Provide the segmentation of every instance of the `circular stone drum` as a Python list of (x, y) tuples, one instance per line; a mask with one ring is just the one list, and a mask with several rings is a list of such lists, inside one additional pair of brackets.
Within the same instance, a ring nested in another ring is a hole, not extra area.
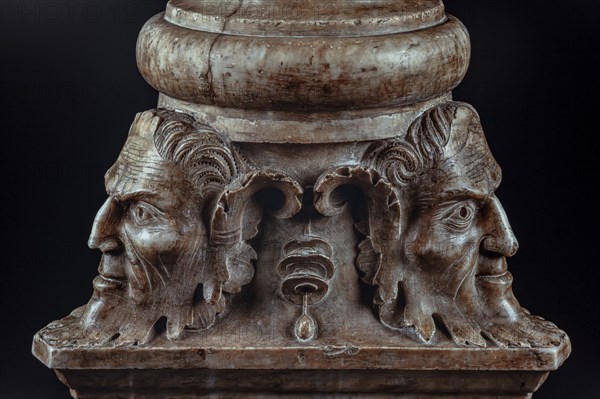
[(466, 29), (456, 18), (446, 15), (441, 0), (327, 1), (256, 0), (252, 1), (171, 0), (165, 12), (147, 22), (140, 35), (137, 48), (138, 67), (148, 83), (161, 93), (160, 106), (189, 113), (227, 135), (235, 142), (315, 143), (381, 139), (396, 136), (404, 131), (417, 114), (438, 103), (449, 99), (450, 91), (458, 85), (466, 74), (470, 57), (470, 41)]

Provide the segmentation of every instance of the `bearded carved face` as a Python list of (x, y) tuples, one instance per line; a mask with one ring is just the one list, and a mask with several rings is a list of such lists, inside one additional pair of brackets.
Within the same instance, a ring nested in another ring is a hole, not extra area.
[(179, 312), (190, 310), (184, 304), (191, 303), (195, 288), (193, 281), (199, 267), (197, 259), (202, 252), (206, 234), (201, 218), (200, 206), (182, 172), (174, 162), (164, 160), (157, 152), (153, 139), (157, 121), (149, 115), (142, 115), (136, 122), (116, 163), (106, 174), (106, 187), (109, 197), (99, 211), (94, 222), (88, 246), (103, 252), (98, 275), (94, 281), (94, 294), (83, 316), (84, 323), (93, 330), (141, 341), (162, 316), (171, 322), (179, 318)]
[(402, 238), (403, 256), (413, 264), (418, 265), (417, 272), (426, 274), (438, 295), (456, 298), (460, 288), (467, 277), (476, 274), (479, 257), (483, 255), (492, 255), (496, 257), (511, 256), (516, 252), (518, 245), (503, 209), (494, 193), (500, 181), (500, 169), (489, 150), (480, 127), (465, 111), (465, 115), (456, 115), (450, 135), (450, 139), (443, 156), (435, 167), (407, 186), (404, 196), (409, 220)]
[[(490, 153), (478, 116), (469, 106), (456, 105), (448, 108), (452, 111), (450, 119), (447, 123), (431, 120), (421, 125), (431, 130), (435, 126), (445, 126), (448, 140), (428, 169), (416, 176), (399, 190), (402, 213), (402, 227), (395, 255), (405, 302), (400, 323), (406, 326), (413, 326), (424, 341), (431, 341), (438, 326), (443, 325), (455, 342), (460, 345), (486, 347), (488, 340), (499, 346), (547, 346), (560, 342), (563, 333), (550, 323), (532, 316), (519, 305), (512, 292), (512, 276), (507, 270), (506, 258), (514, 255), (518, 249), (518, 243), (502, 206), (494, 193), (501, 181), (500, 168)], [(428, 139), (421, 136), (419, 145), (426, 145)]]
[(400, 240), (401, 246), (400, 255), (407, 270), (403, 286), (411, 300), (407, 304), (405, 316), (423, 329), (426, 339), (431, 339), (435, 318), (446, 326), (452, 335), (463, 343), (486, 346), (475, 322), (465, 315), (468, 307), (478, 300), (474, 278), (485, 274), (487, 279), (509, 280), (505, 258), (514, 255), (518, 248), (518, 244), (501, 205), (494, 193), (500, 182), (500, 169), (490, 152), (478, 120), (468, 108), (458, 108), (451, 126), (450, 138), (443, 155), (433, 168), (417, 178), (402, 190), (406, 213), (405, 229)]

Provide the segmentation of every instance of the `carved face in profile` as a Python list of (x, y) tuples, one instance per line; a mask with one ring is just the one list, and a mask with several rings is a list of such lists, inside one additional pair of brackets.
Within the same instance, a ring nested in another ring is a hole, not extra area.
[(209, 126), (198, 123), (188, 115), (158, 108), (138, 115), (132, 127), (126, 144), (116, 163), (106, 174), (106, 187), (109, 197), (98, 212), (89, 241), (89, 246), (103, 252), (98, 275), (94, 282), (94, 295), (81, 314), (74, 314), (82, 325), (83, 337), (87, 342), (102, 345), (109, 342), (120, 345), (148, 342), (164, 329), (169, 340), (180, 338), (185, 329), (205, 330), (213, 326), (218, 317), (224, 316), (230, 296), (238, 293), (253, 279), (256, 254), (248, 242), (257, 234), (263, 210), (252, 200), (259, 190), (274, 187), (285, 193), (285, 205), (272, 214), (278, 217), (291, 217), (300, 210), (301, 187), (287, 176), (275, 173), (254, 171), (230, 144)]
[[(488, 148), (477, 113), (467, 104), (450, 102), (427, 111), (414, 122), (405, 138), (392, 141), (375, 154), (376, 167), (395, 188), (398, 202), (388, 200), (389, 208), (384, 213), (385, 219), (398, 220), (397, 235), (393, 240), (397, 245), (383, 244), (391, 238), (370, 231), (372, 244), (382, 256), (372, 284), (379, 286), (375, 302), (379, 307), (381, 321), (393, 328), (413, 327), (422, 340), (430, 343), (436, 331), (436, 323), (443, 326), (458, 345), (487, 346), (484, 336), (500, 346), (542, 346), (559, 341), (562, 333), (552, 324), (531, 316), (521, 308), (512, 293), (512, 275), (507, 271), (506, 258), (516, 254), (518, 244), (500, 202), (494, 193), (501, 181), (501, 171)], [(363, 271), (369, 271), (369, 266), (362, 266)]]
[[(520, 307), (512, 292), (512, 275), (507, 271), (506, 258), (515, 254), (519, 246), (500, 202), (494, 193), (500, 183), (501, 177), (500, 169), (490, 152), (477, 114), (469, 105), (458, 103), (448, 103), (427, 113), (413, 125), (405, 142), (414, 151), (401, 154), (405, 166), (394, 176), (401, 180), (400, 196), (404, 213), (398, 251), (401, 267), (401, 281), (406, 303), (403, 310), (402, 324), (416, 327), (418, 335), (430, 342), (435, 331), (435, 319), (445, 327), (454, 341), (460, 345), (487, 346), (484, 336), (499, 346), (549, 346), (560, 342), (564, 333), (551, 323), (531, 315)], [(417, 162), (405, 162), (411, 158), (410, 152)]]
[(90, 248), (102, 250), (103, 258), (95, 285), (97, 292), (112, 291), (124, 288), (124, 294), (140, 305), (146, 305), (167, 285), (176, 265), (192, 246), (201, 226), (198, 209), (180, 169), (172, 162), (165, 161), (157, 152), (150, 137), (145, 136), (139, 131), (133, 131), (116, 163), (106, 174), (106, 189), (109, 197), (97, 214), (89, 241)]
[(421, 326), (427, 339), (434, 328), (432, 317), (438, 317), (455, 338), (460, 337), (461, 342), (485, 346), (478, 327), (463, 315), (470, 311), (466, 308), (476, 300), (476, 276), (507, 283), (512, 278), (507, 271), (505, 257), (513, 256), (519, 247), (502, 206), (494, 193), (501, 180), (500, 168), (490, 153), (477, 115), (467, 106), (454, 108), (450, 121), (447, 143), (442, 154), (431, 169), (416, 178), (405, 187), (403, 196), (407, 213), (401, 241), (401, 255), (410, 272), (406, 272), (403, 286), (406, 291), (421, 290), (413, 294), (421, 297), (420, 302), (408, 304), (405, 314)]
[(435, 167), (413, 182), (407, 189), (411, 198), (411, 222), (406, 224), (404, 247), (406, 256), (422, 265), (425, 270), (441, 277), (445, 274), (447, 290), (455, 295), (458, 287), (456, 284), (464, 279), (463, 269), (473, 269), (474, 262), (483, 248), (500, 255), (509, 256), (513, 255), (517, 248), (517, 242), (507, 221), (503, 210), (494, 193), (500, 182), (499, 167), (491, 155), (487, 146), (479, 125), (467, 110), (459, 108), (452, 125), (449, 141), (443, 155)]
[[(102, 252), (99, 274), (94, 281), (94, 295), (84, 314), (84, 321), (93, 329), (121, 335), (132, 335), (141, 341), (155, 323), (163, 316), (172, 322), (177, 319), (176, 309), (169, 306), (169, 302), (180, 299), (184, 308), (186, 303), (191, 303), (195, 286), (186, 286), (186, 280), (197, 280), (194, 269), (198, 268), (197, 256), (201, 253), (206, 239), (206, 230), (201, 217), (199, 198), (185, 177), (182, 170), (175, 162), (165, 160), (157, 151), (154, 140), (154, 134), (161, 119), (150, 113), (144, 113), (137, 118), (130, 132), (129, 137), (117, 161), (106, 174), (106, 189), (109, 196), (97, 214), (89, 240), (89, 246)], [(168, 298), (168, 286), (179, 285), (183, 294), (182, 298)]]

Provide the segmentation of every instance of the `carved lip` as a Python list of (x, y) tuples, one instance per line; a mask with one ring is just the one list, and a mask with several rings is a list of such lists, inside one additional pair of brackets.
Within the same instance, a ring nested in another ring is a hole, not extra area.
[(125, 282), (125, 270), (127, 266), (127, 262), (125, 260), (122, 255), (117, 256), (108, 254), (103, 254), (100, 263), (98, 270), (98, 274), (105, 279), (113, 281)]
[(121, 289), (126, 285), (126, 280), (112, 278), (104, 276), (101, 274), (94, 279), (93, 284), (95, 291), (99, 292), (103, 292), (111, 290), (116, 290)]
[(481, 275), (477, 276), (478, 278), (487, 282), (499, 284), (508, 284), (512, 283), (513, 279), (513, 277), (511, 273), (507, 271), (504, 272), (504, 273), (496, 275)]

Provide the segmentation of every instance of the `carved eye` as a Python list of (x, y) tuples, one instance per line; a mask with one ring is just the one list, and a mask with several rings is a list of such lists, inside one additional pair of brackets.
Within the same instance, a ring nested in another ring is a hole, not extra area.
[(469, 228), (473, 221), (476, 214), (476, 210), (471, 204), (467, 203), (461, 203), (452, 209), (449, 214), (445, 221), (449, 227), (455, 230), (463, 231)]
[(153, 206), (143, 202), (137, 202), (130, 205), (129, 210), (129, 214), (136, 225), (141, 226), (145, 226), (157, 222), (160, 218), (160, 212)]

